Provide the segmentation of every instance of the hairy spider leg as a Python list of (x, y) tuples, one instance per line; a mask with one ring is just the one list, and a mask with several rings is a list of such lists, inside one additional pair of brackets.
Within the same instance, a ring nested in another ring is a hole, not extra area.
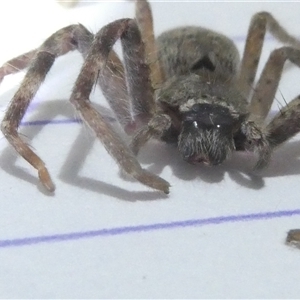
[[(29, 147), (20, 137), (17, 130), (22, 119), (28, 107), (34, 96), (45, 79), (47, 74), (57, 57), (77, 48), (80, 44), (89, 43), (93, 37), (82, 25), (71, 25), (56, 32), (46, 40), (38, 50), (33, 50), (25, 55), (19, 56), (20, 60), (16, 58), (10, 61), (14, 64), (21, 60), (20, 68), (26, 67), (29, 62), (29, 57), (34, 54), (34, 57), (19, 89), (14, 96), (9, 105), (7, 111), (1, 124), (1, 130), (9, 142), (23, 158), (29, 162), (34, 168), (38, 170), (38, 174), (41, 182), (49, 191), (54, 191), (55, 187), (52, 181), (48, 171), (44, 163)], [(15, 68), (11, 68), (10, 71), (14, 72)], [(87, 39), (78, 39), (83, 36)]]
[(75, 84), (70, 100), (85, 122), (94, 131), (96, 135), (101, 141), (106, 149), (125, 172), (142, 183), (155, 189), (168, 193), (169, 191), (169, 183), (161, 178), (141, 168), (133, 153), (119, 136), (115, 132), (111, 126), (100, 113), (95, 110), (92, 106), (89, 99), (93, 86), (98, 78), (98, 72), (100, 72), (100, 77), (112, 47), (118, 39), (121, 39), (124, 55), (125, 72), (127, 79), (128, 94), (132, 102), (133, 115), (134, 119), (149, 119), (155, 111), (155, 105), (153, 95), (153, 91), (150, 80), (150, 71), (148, 66), (145, 61), (145, 56), (144, 49), (139, 30), (135, 21), (131, 19), (120, 19), (105, 26), (97, 33), (89, 50), (82, 68)]
[[(248, 31), (245, 47), (238, 78), (238, 86), (245, 97), (248, 98), (251, 93), (261, 55), (265, 35), (267, 30), (278, 40), (283, 43), (291, 45), (292, 47), (300, 49), (300, 41), (288, 33), (269, 12), (259, 12), (252, 17)], [(279, 75), (276, 69), (276, 64), (272, 63), (272, 68), (266, 68), (254, 89), (249, 109), (251, 114), (250, 119), (260, 122), (263, 122), (269, 111), (275, 95), (281, 73)], [(277, 74), (272, 76), (272, 71)]]

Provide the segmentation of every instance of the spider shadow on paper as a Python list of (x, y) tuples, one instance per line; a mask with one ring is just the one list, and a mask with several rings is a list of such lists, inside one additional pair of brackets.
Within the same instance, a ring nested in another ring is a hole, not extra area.
[[(231, 158), (219, 166), (212, 167), (201, 164), (192, 165), (182, 160), (176, 148), (162, 143), (155, 143), (149, 144), (145, 150), (140, 153), (139, 161), (143, 164), (149, 165), (148, 170), (156, 174), (161, 174), (164, 168), (168, 166), (172, 169), (174, 176), (184, 181), (188, 181), (197, 180), (199, 185), (203, 182), (214, 184), (223, 181), (226, 172), (231, 179), (238, 184), (246, 188), (258, 190), (264, 187), (264, 178), (283, 176), (296, 175), (300, 175), (300, 140), (290, 141), (275, 151), (274, 152), (270, 164), (264, 169), (258, 172), (253, 170), (257, 158), (252, 153), (240, 152), (234, 152)], [(163, 151), (163, 155), (159, 154)]]
[[(107, 183), (80, 175), (80, 171), (83, 167), (84, 163), (96, 140), (83, 123), (78, 125), (82, 127), (75, 141), (70, 141), (70, 149), (64, 164), (61, 168), (59, 177), (62, 181), (77, 187), (85, 189), (119, 199), (128, 201), (145, 200), (154, 200), (165, 199), (167, 196), (155, 191), (135, 192)], [(65, 100), (51, 100), (38, 104), (38, 110), (34, 110), (33, 116), (30, 117), (31, 120), (46, 120), (44, 125), (25, 126), (20, 130), (21, 134), (29, 143), (43, 130), (44, 126), (51, 126), (50, 123), (58, 116), (62, 116), (68, 120), (72, 120), (76, 123), (74, 108)], [(25, 169), (16, 165), (17, 159), (21, 158), (14, 152), (9, 144), (0, 155), (0, 168), (9, 174), (33, 185), (37, 185), (40, 192), (48, 196), (53, 196), (54, 194), (47, 191), (43, 187), (36, 176), (32, 175)], [(106, 117), (109, 122), (115, 123), (115, 119), (112, 116), (111, 112), (106, 108), (98, 104), (92, 104)], [(55, 145), (49, 145), (49, 150), (52, 150), (51, 147), (55, 148)]]
[[(178, 151), (173, 145), (168, 145), (161, 142), (153, 141), (145, 146), (138, 157), (141, 164), (146, 165), (148, 170), (158, 175), (160, 175), (166, 167), (170, 167), (174, 176), (184, 181), (193, 181), (197, 180), (200, 188), (202, 181), (214, 184), (222, 181), (227, 172), (229, 177), (238, 184), (247, 188), (254, 189), (259, 189), (264, 186), (264, 182), (263, 178), (300, 174), (300, 141), (291, 141), (274, 152), (271, 164), (260, 174), (256, 174), (252, 172), (252, 168), (255, 162), (255, 157), (242, 153), (234, 153), (231, 159), (220, 166), (212, 167), (207, 167), (203, 165), (191, 165), (182, 160)], [(125, 188), (106, 183), (102, 181), (81, 175), (80, 172), (96, 140), (89, 132), (84, 124), (80, 124), (81, 128), (78, 135), (74, 141), (70, 140), (70, 149), (63, 165), (60, 170), (59, 179), (64, 182), (73, 186), (126, 201), (147, 200), (155, 200), (164, 199), (168, 197), (155, 191), (143, 192), (133, 192)], [(47, 120), (44, 125), (22, 127), (21, 133), (30, 141), (35, 137), (43, 130), (44, 126), (50, 126), (51, 120), (58, 116), (74, 120), (74, 109), (64, 100), (52, 100), (39, 104), (39, 109), (34, 111), (33, 115), (29, 119)], [(0, 165), (1, 169), (10, 174), (33, 185), (37, 185), (39, 190), (46, 195), (54, 195), (44, 190), (36, 176), (32, 175), (25, 169), (16, 165), (16, 161), (20, 158), (13, 152), (11, 146), (7, 146), (0, 155)], [(95, 107), (105, 115), (112, 124), (116, 123), (108, 109), (96, 103)], [(120, 176), (125, 180), (132, 180), (127, 178)], [(176, 186), (175, 182), (171, 182), (171, 184)], [(49, 145), (50, 149), (55, 145)], [(96, 145), (96, 147), (102, 147), (102, 145)], [(115, 177), (121, 175), (116, 173)], [(95, 171), (95, 175), (99, 173)], [(101, 179), (101, 171), (99, 175)], [(175, 187), (172, 190), (174, 193)], [(99, 166), (101, 170), (100, 161)]]

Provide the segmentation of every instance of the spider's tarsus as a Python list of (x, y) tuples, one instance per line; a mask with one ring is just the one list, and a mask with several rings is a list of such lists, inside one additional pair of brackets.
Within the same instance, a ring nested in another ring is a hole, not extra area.
[(46, 189), (50, 192), (54, 192), (55, 188), (55, 186), (51, 179), (50, 175), (46, 168), (45, 168), (38, 170), (38, 175), (40, 180)]
[(169, 182), (168, 182), (160, 177), (149, 172), (145, 170), (142, 170), (142, 172), (136, 176), (134, 177), (142, 183), (152, 188), (165, 193), (165, 194), (169, 194), (169, 190), (170, 186)]

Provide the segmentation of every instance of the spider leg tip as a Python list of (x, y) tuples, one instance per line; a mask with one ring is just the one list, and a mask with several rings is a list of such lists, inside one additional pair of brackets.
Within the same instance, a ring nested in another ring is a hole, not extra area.
[(167, 181), (163, 189), (164, 194), (168, 195), (170, 192), (170, 188), (171, 186)]
[(46, 168), (43, 168), (38, 171), (39, 178), (42, 183), (46, 189), (50, 192), (54, 192), (55, 190), (55, 186), (51, 179), (51, 178)]

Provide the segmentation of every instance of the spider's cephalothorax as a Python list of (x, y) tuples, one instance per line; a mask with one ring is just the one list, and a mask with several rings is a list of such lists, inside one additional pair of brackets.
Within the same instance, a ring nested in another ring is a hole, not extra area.
[[(72, 25), (61, 29), (48, 38), (40, 47), (11, 60), (0, 68), (0, 81), (7, 75), (28, 67), (24, 80), (11, 102), (1, 124), (1, 130), (12, 145), (38, 172), (40, 180), (48, 190), (53, 191), (54, 185), (44, 163), (19, 136), (17, 129), (32, 99), (42, 83), (57, 57), (76, 49), (83, 55), (84, 63), (69, 99), (84, 121), (92, 129), (122, 170), (149, 187), (168, 193), (170, 186), (168, 182), (141, 167), (136, 157), (140, 149), (152, 138), (176, 144), (184, 160), (194, 164), (200, 162), (211, 165), (219, 165), (235, 150), (245, 150), (257, 152), (258, 158), (257, 168), (266, 165), (274, 148), (287, 140), (300, 131), (300, 96), (294, 99), (276, 115), (268, 125), (264, 123), (273, 101), (286, 59), (300, 67), (300, 42), (284, 30), (271, 14), (263, 11), (254, 15), (250, 24), (243, 56), (240, 62), (238, 50), (232, 41), (223, 35), (202, 27), (190, 26), (179, 28), (165, 32), (155, 39), (153, 29), (151, 9), (147, 0), (135, 0), (136, 14), (135, 19), (120, 19), (105, 26), (95, 36), (82, 25)], [(132, 141), (128, 146), (116, 133), (109, 122), (91, 104), (89, 98), (95, 83), (99, 84), (114, 114), (126, 133), (132, 136)], [(278, 40), (288, 45), (272, 51), (256, 86), (254, 83), (265, 34), (268, 29)], [(123, 50), (123, 62), (112, 49), (115, 42), (120, 38)]]

